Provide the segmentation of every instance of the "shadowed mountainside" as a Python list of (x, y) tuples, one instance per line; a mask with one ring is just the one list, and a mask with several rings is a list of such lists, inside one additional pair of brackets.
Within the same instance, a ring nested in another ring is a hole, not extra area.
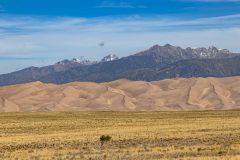
[(76, 81), (95, 82), (108, 82), (120, 79), (138, 80), (145, 81), (154, 81), (171, 78), (180, 77), (224, 77), (240, 75), (240, 54), (232, 53), (225, 49), (219, 49), (215, 47), (203, 48), (198, 48), (194, 49), (190, 48), (185, 49), (167, 44), (163, 46), (156, 45), (146, 50), (130, 56), (118, 59), (115, 55), (111, 55), (104, 57), (102, 61), (98, 62), (83, 61), (83, 62), (76, 59), (70, 60), (64, 60), (53, 65), (37, 68), (39, 67), (32, 67), (8, 74), (0, 75), (0, 86), (39, 81), (47, 83), (63, 84)]
[(75, 82), (62, 85), (48, 84), (37, 82), (8, 86), (0, 88), (0, 111), (3, 112), (42, 111), (174, 111), (207, 110), (217, 110), (240, 109), (240, 77), (230, 77), (228, 78), (179, 78), (175, 79), (149, 82), (139, 81), (119, 80), (107, 83)]

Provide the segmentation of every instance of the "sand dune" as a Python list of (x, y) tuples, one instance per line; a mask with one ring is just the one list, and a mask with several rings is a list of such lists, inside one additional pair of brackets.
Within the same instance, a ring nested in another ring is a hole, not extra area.
[(150, 82), (139, 81), (119, 80), (107, 83), (76, 82), (62, 85), (46, 84), (38, 82), (2, 87), (0, 87), (0, 112), (19, 112), (28, 111), (32, 112), (37, 111), (168, 111), (213, 110), (217, 110), (240, 109), (240, 77), (230, 77), (228, 78), (188, 78), (190, 79), (181, 78)]

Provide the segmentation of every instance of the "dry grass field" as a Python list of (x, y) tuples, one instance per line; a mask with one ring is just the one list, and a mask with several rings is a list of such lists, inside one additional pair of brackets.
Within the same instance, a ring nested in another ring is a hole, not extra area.
[[(201, 159), (205, 160), (220, 159), (240, 159), (240, 111), (211, 111), (207, 112), (144, 112), (140, 113), (106, 112), (44, 113), (0, 113), (0, 159), (34, 159), (38, 160), (43, 159), (85, 159), (89, 160), (106, 159), (112, 160), (119, 159), (131, 160), (152, 159)], [(112, 137), (111, 141), (107, 142), (102, 145), (99, 139), (100, 135), (108, 135)]]

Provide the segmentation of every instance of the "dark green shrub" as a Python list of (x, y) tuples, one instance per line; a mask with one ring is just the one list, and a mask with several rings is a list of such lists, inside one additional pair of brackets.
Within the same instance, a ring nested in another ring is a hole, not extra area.
[(111, 136), (108, 135), (104, 136), (106, 135), (102, 135), (100, 138), (101, 145), (103, 145), (105, 143), (110, 141), (111, 140)]

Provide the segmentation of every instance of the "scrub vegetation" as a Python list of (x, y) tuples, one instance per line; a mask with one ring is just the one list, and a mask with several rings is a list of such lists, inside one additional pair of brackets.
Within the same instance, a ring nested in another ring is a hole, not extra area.
[(113, 160), (124, 159), (128, 160), (161, 159), (204, 159), (208, 160), (217, 159), (240, 159), (240, 111), (208, 111), (204, 112), (140, 112), (136, 113), (114, 112), (73, 112), (59, 113), (55, 112), (49, 113), (0, 113), (0, 159), (12, 159), (17, 160), (24, 159), (34, 159), (38, 160), (42, 159), (75, 159), (100, 160), (104, 159)]

